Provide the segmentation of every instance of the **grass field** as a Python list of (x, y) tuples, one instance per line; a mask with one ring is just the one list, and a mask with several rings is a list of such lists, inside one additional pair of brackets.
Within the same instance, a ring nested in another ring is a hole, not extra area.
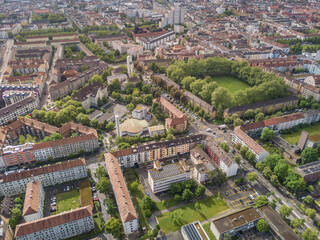
[(249, 85), (236, 78), (227, 76), (221, 76), (217, 77), (214, 77), (213, 80), (217, 82), (220, 87), (223, 87), (227, 89), (232, 93), (234, 93), (238, 91), (239, 90), (243, 90), (250, 87)]
[(200, 205), (198, 209), (195, 206), (195, 202), (169, 212), (167, 212), (157, 217), (162, 230), (165, 235), (171, 232), (176, 231), (184, 225), (198, 220), (201, 221), (211, 218), (216, 215), (220, 213), (229, 209), (227, 204), (224, 199), (220, 200), (217, 199), (216, 196), (210, 196), (197, 201)]
[(216, 239), (210, 228), (211, 222), (209, 222), (207, 223), (202, 225), (204, 229), (208, 236), (209, 236), (210, 240), (216, 240)]
[(72, 209), (76, 209), (76, 208), (80, 207), (80, 195), (79, 190), (73, 190), (73, 191), (61, 193), (57, 195), (57, 211), (54, 213), (56, 214), (61, 212), (68, 211)]
[(281, 137), (285, 139), (285, 140), (291, 144), (297, 144), (299, 140), (302, 130), (303, 130), (307, 131), (310, 135), (310, 136), (318, 134), (320, 134), (320, 123), (318, 123), (316, 124), (307, 126), (302, 129), (300, 129), (296, 132), (289, 134), (282, 134)]

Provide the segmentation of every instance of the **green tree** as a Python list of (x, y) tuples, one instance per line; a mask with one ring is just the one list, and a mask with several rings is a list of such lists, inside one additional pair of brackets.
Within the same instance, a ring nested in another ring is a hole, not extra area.
[(226, 175), (227, 174), (223, 172), (220, 168), (217, 168), (212, 171), (208, 172), (208, 178), (212, 184), (214, 184), (218, 186), (220, 186), (227, 181)]
[(239, 165), (240, 165), (241, 159), (241, 157), (237, 155), (234, 157), (234, 161)]
[(108, 175), (104, 167), (103, 166), (99, 166), (96, 170), (94, 174), (95, 177), (99, 179), (101, 179), (103, 177), (107, 177)]
[(290, 224), (293, 228), (300, 228), (302, 224), (303, 224), (305, 220), (304, 219), (300, 219), (296, 217), (296, 218), (293, 219)]
[(267, 222), (265, 221), (267, 220), (261, 219), (257, 222), (257, 226), (256, 227), (259, 232), (263, 233), (267, 231), (268, 230), (268, 226), (269, 226)]
[(302, 159), (302, 163), (305, 164), (311, 162), (317, 161), (318, 159), (318, 155), (317, 150), (309, 147), (308, 147), (304, 149), (301, 154)]
[(197, 195), (195, 196), (201, 196), (205, 194), (205, 190), (206, 190), (205, 186), (201, 185), (199, 185), (196, 190), (195, 194)]
[(257, 176), (256, 172), (250, 172), (247, 174), (247, 178), (249, 182), (253, 182), (257, 180), (258, 178), (258, 174)]
[(306, 205), (311, 206), (313, 203), (313, 198), (309, 195), (305, 197), (303, 201)]
[(142, 201), (142, 208), (145, 210), (149, 210), (151, 211), (155, 209), (156, 207), (156, 202), (153, 200), (152, 200), (150, 196), (145, 196)]
[(286, 163), (281, 163), (277, 165), (276, 165), (274, 169), (274, 171), (275, 175), (277, 175), (282, 181), (286, 181), (285, 180), (288, 174), (289, 165)]
[(59, 133), (55, 132), (57, 133), (52, 133), (50, 137), (54, 140), (64, 139), (63, 138), (63, 136)]
[(134, 183), (133, 181), (130, 185), (130, 190), (133, 192), (137, 192), (139, 189), (139, 184), (136, 180)]
[(223, 150), (228, 153), (229, 151), (229, 146), (227, 142), (221, 142), (220, 145)]
[(318, 238), (318, 233), (317, 231), (313, 229), (307, 228), (303, 233), (302, 235), (303, 239), (304, 240), (317, 240)]
[(194, 195), (189, 189), (185, 189), (183, 192), (182, 196), (182, 200), (187, 201), (191, 200), (194, 196)]
[(280, 185), (280, 183), (277, 176), (276, 175), (272, 175), (270, 178), (270, 182), (275, 186), (276, 186), (276, 187)]
[(309, 208), (305, 210), (305, 213), (309, 218), (314, 219), (316, 215), (316, 210), (311, 208)]
[(268, 167), (265, 167), (263, 171), (263, 175), (267, 178), (270, 179), (273, 174), (272, 169), (271, 171), (270, 167), (266, 166)]
[(255, 167), (256, 165), (256, 167), (259, 171), (263, 171), (264, 167), (265, 169), (265, 164), (263, 162), (259, 162), (257, 163), (256, 163)]
[(250, 149), (246, 146), (241, 146), (240, 150), (240, 154), (243, 156), (247, 155), (246, 154), (249, 150)]
[(119, 238), (122, 234), (122, 225), (120, 220), (114, 217), (112, 217), (105, 225), (105, 232), (111, 234), (115, 238)]
[(232, 96), (230, 92), (226, 89), (222, 87), (218, 87), (212, 94), (211, 99), (213, 107), (214, 106), (217, 108), (225, 109), (232, 106), (233, 97)]
[(104, 193), (112, 191), (111, 184), (110, 185), (110, 180), (106, 177), (101, 177), (99, 181), (96, 186), (97, 190), (99, 190), (99, 192)]
[(98, 120), (96, 119), (92, 119), (90, 122), (90, 127), (97, 129), (101, 128), (100, 127), (100, 124)]
[(26, 143), (26, 139), (25, 138), (23, 135), (19, 135), (19, 144), (25, 144)]
[(264, 113), (259, 113), (255, 116), (255, 120), (256, 122), (264, 120)]
[(259, 206), (264, 205), (269, 203), (268, 198), (265, 196), (263, 195), (261, 195), (257, 197), (256, 201), (256, 205)]
[(285, 219), (291, 215), (292, 209), (292, 208), (287, 206), (283, 204), (283, 205), (280, 206), (279, 211), (280, 214), (283, 219)]
[(269, 142), (272, 137), (273, 137), (274, 133), (274, 131), (269, 129), (270, 128), (264, 128), (261, 134), (261, 137), (262, 141), (267, 142)]

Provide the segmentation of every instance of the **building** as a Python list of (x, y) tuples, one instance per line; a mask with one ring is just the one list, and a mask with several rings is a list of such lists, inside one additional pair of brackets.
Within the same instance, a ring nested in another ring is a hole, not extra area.
[(139, 120), (145, 119), (147, 115), (148, 109), (146, 106), (138, 105), (132, 112), (132, 117), (136, 119), (141, 119)]
[(240, 144), (243, 146), (247, 146), (251, 152), (255, 155), (255, 161), (257, 162), (264, 161), (264, 160), (269, 153), (255, 141), (242, 130), (240, 126), (236, 126), (238, 127), (235, 127), (234, 132), (231, 134), (232, 138), (232, 142), (235, 144)]
[(214, 220), (211, 223), (211, 224), (210, 228), (214, 235), (217, 240), (223, 239), (226, 234), (230, 234), (228, 235), (233, 236), (235, 235), (239, 232), (248, 230), (256, 226), (258, 221), (262, 218), (258, 211), (255, 208), (252, 207), (245, 209), (228, 215)]
[(298, 148), (302, 151), (304, 148), (308, 147), (315, 148), (319, 143), (320, 145), (320, 135), (318, 134), (310, 136), (309, 133), (304, 130), (303, 130), (300, 136), (298, 144)]
[(41, 181), (35, 181), (33, 182), (29, 182), (26, 189), (25, 196), (25, 200), (24, 200), (22, 216), (24, 217), (25, 222), (28, 222), (33, 221), (39, 219), (43, 217), (44, 204), (45, 198), (45, 194)]
[(163, 134), (165, 129), (163, 125), (157, 125), (155, 126), (150, 126), (148, 127), (149, 135), (150, 137), (154, 137), (155, 135), (160, 136), (161, 136), (162, 132)]
[(303, 177), (306, 183), (314, 182), (319, 180), (320, 178), (320, 161), (316, 161), (316, 162), (307, 163), (300, 166), (295, 167), (294, 170)]
[(209, 156), (203, 149), (196, 147), (197, 148), (193, 148), (190, 152), (190, 157), (193, 164), (194, 164), (193, 177), (199, 184), (205, 182), (209, 180), (208, 175), (208, 173), (212, 171), (217, 168), (218, 168), (218, 166)]
[(152, 162), (154, 161), (182, 155), (187, 153), (198, 144), (204, 144), (206, 136), (201, 134), (198, 135), (188, 136), (171, 140), (167, 140), (163, 142), (154, 142), (146, 143), (142, 145), (136, 147), (132, 146), (131, 148), (127, 149), (120, 150), (112, 153), (117, 159), (121, 166), (126, 167), (131, 167), (147, 162)]
[(270, 108), (274, 108), (272, 109), (277, 110), (291, 106), (295, 106), (297, 105), (299, 101), (298, 97), (294, 96), (289, 96), (287, 97), (274, 99), (260, 102), (253, 103), (241, 106), (239, 106), (228, 108), (224, 110), (224, 117), (233, 116), (231, 115), (236, 114), (240, 116), (238, 117), (243, 117), (246, 111), (250, 109), (254, 110), (258, 108), (263, 112), (267, 111)]
[(165, 14), (165, 15), (161, 20), (161, 22), (159, 22), (159, 27), (162, 28), (166, 27), (168, 25), (175, 25), (184, 24), (185, 10), (182, 8), (178, 6), (174, 6), (169, 12)]
[(143, 37), (139, 38), (139, 44), (146, 50), (150, 50), (155, 48), (167, 42), (175, 39), (176, 37), (176, 35), (174, 31), (170, 31), (170, 32), (165, 33), (162, 35), (155, 37)]
[(188, 117), (184, 114), (172, 104), (169, 102), (163, 97), (161, 97), (154, 99), (153, 102), (157, 102), (160, 106), (162, 111), (170, 116), (169, 117), (165, 119), (165, 127), (167, 131), (169, 131), (171, 127), (172, 128), (179, 132), (182, 132), (186, 130), (188, 126)]
[(94, 223), (92, 210), (92, 206), (85, 206), (77, 209), (50, 216), (33, 221), (17, 225), (15, 232), (15, 239), (20, 240), (48, 239), (57, 240), (69, 238), (78, 235), (88, 232), (94, 228)]
[(148, 132), (148, 124), (146, 120), (128, 119), (121, 123), (121, 124), (116, 126), (116, 128), (119, 128), (120, 135), (118, 136), (124, 136), (129, 135), (127, 136), (132, 136), (141, 135), (139, 136), (146, 135)]
[(108, 94), (107, 87), (102, 83), (96, 81), (91, 84), (90, 84), (79, 90), (79, 91), (72, 95), (72, 99), (76, 101), (81, 102), (83, 107), (86, 109), (88, 109), (92, 107), (98, 107), (99, 105), (98, 99), (102, 100), (102, 99), (105, 95), (107, 98)]
[(77, 179), (81, 179), (87, 177), (87, 172), (84, 158), (75, 160), (49, 165), (43, 167), (35, 168), (27, 170), (21, 170), (17, 172), (2, 175), (0, 183), (0, 196), (11, 196), (20, 194), (26, 192), (27, 184), (31, 182), (37, 181), (41, 181), (43, 187), (45, 187), (63, 183)]
[(213, 160), (218, 167), (225, 173), (227, 177), (231, 177), (237, 174), (238, 167), (239, 167), (237, 163), (235, 163), (233, 159), (221, 148), (217, 142), (215, 142), (213, 138), (209, 137), (207, 137), (205, 145), (205, 149), (208, 154)]
[(132, 57), (133, 56), (129, 55), (127, 57), (127, 72), (129, 77), (131, 77), (131, 76), (133, 72), (133, 66), (134, 68), (133, 63)]
[(31, 93), (30, 96), (25, 98), (18, 102), (12, 104), (8, 106), (1, 109), (0, 110), (0, 126), (8, 124), (11, 121), (13, 121), (17, 119), (17, 117), (26, 115), (30, 113), (39, 106), (39, 97), (37, 96), (33, 93)]
[(211, 239), (209, 237), (203, 228), (200, 222), (199, 221), (195, 221), (197, 222), (191, 223), (186, 225), (181, 228), (181, 232), (184, 239), (185, 240), (207, 240)]
[(207, 114), (211, 117), (215, 118), (216, 116), (216, 109), (211, 105), (203, 100), (192, 93), (188, 91), (185, 91), (184, 94), (186, 96), (187, 100), (188, 103), (192, 103), (190, 104), (194, 107), (198, 106), (199, 108), (204, 110), (206, 114)]
[(111, 153), (107, 153), (104, 155), (106, 163), (106, 169), (108, 173), (113, 190), (114, 194), (120, 214), (120, 218), (126, 235), (131, 234), (137, 231), (139, 226), (138, 216), (135, 209), (129, 192), (127, 186), (126, 182), (119, 164), (117, 158)]
[(152, 190), (153, 193), (157, 193), (169, 190), (171, 184), (179, 182), (183, 182), (189, 179), (190, 177), (190, 171), (189, 167), (186, 163), (185, 161), (181, 160), (179, 162), (166, 165), (157, 161), (154, 162), (154, 168), (149, 170), (148, 173), (148, 181)]
[(271, 143), (278, 149), (282, 151), (285, 158), (292, 162), (294, 164), (299, 164), (301, 160), (300, 152), (301, 152), (299, 148), (295, 145), (289, 143), (279, 136), (277, 135), (278, 136), (273, 136), (271, 139)]

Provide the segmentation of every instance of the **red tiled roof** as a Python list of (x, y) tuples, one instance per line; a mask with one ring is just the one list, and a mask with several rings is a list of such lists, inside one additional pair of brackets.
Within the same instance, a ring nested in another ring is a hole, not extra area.
[(237, 126), (234, 130), (234, 132), (236, 135), (238, 137), (250, 148), (256, 153), (259, 155), (266, 151), (264, 148), (263, 148), (256, 142), (243, 131), (242, 130), (240, 126)]
[(38, 212), (39, 203), (40, 199), (41, 187), (41, 181), (37, 181), (33, 182), (29, 182), (27, 185), (25, 196), (23, 211), (23, 213), (22, 215), (24, 216), (36, 213)]
[(119, 164), (117, 158), (111, 153), (107, 153), (103, 156), (105, 156), (106, 166), (110, 179), (113, 188), (121, 218), (124, 222), (128, 222), (134, 220), (138, 218), (130, 195), (127, 186), (126, 182)]
[(76, 160), (59, 163), (38, 168), (27, 170), (6, 175), (2, 175), (2, 179), (4, 183), (8, 182), (15, 181), (34, 176), (37, 176), (53, 172), (60, 171), (67, 169), (83, 166), (85, 166), (85, 160), (84, 158), (80, 158)]
[(20, 237), (37, 232), (50, 228), (68, 223), (92, 216), (92, 207), (90, 206), (86, 206), (77, 209), (54, 215), (37, 220), (17, 225), (15, 233), (15, 238)]

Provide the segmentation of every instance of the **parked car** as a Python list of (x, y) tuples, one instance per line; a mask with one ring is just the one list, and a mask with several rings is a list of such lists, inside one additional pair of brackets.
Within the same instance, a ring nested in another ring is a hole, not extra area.
[(50, 205), (55, 206), (56, 206), (56, 202), (54, 202)]
[(149, 196), (150, 196), (149, 192), (146, 192), (146, 195)]
[(66, 191), (70, 191), (70, 187), (68, 185), (66, 189), (68, 190)]

